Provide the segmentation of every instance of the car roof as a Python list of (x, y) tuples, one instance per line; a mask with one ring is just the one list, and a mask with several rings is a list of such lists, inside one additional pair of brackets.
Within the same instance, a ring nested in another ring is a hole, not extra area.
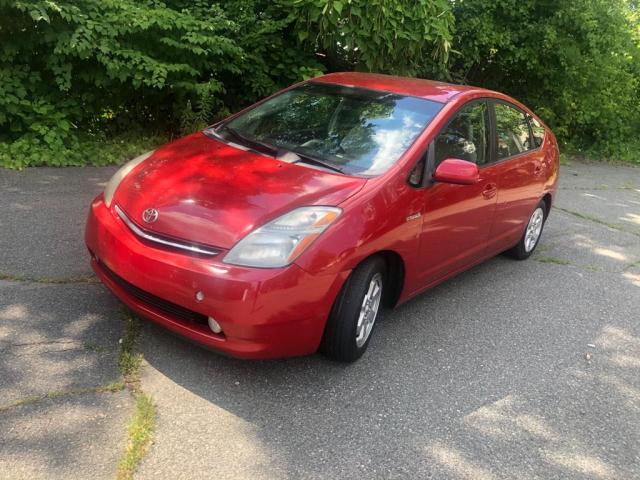
[(463, 85), (458, 85), (423, 79), (359, 72), (332, 73), (314, 78), (312, 82), (319, 82), (384, 91), (403, 95), (419, 97), (438, 102), (446, 103), (459, 94), (471, 91), (478, 92), (495, 93), (481, 88)]

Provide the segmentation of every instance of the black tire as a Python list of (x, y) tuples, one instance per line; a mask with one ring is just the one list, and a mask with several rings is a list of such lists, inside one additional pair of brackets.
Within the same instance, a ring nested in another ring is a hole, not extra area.
[[(335, 301), (328, 319), (319, 351), (327, 357), (340, 362), (352, 362), (360, 358), (366, 350), (375, 329), (375, 323), (364, 343), (359, 347), (356, 341), (357, 324), (364, 298), (374, 277), (378, 273), (381, 277), (381, 296), (385, 294), (386, 270), (386, 265), (383, 259), (379, 257), (373, 257), (366, 260), (357, 267), (348, 278)], [(381, 300), (377, 312), (378, 317), (383, 304)]]
[[(517, 245), (505, 252), (505, 254), (517, 260), (524, 260), (530, 257), (536, 249), (542, 235), (547, 216), (547, 204), (542, 200), (533, 211), (521, 238)], [(526, 243), (527, 228), (533, 216), (538, 209), (542, 209), (543, 215), (542, 223), (540, 232), (532, 248), (527, 252), (525, 241)]]

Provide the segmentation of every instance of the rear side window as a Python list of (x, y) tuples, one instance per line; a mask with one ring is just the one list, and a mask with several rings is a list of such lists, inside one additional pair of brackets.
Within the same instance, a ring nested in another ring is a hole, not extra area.
[(532, 116), (528, 115), (528, 117), (530, 124), (533, 136), (533, 140), (534, 148), (538, 148), (538, 147), (542, 146), (544, 140), (545, 132), (545, 128)]
[(476, 102), (463, 107), (458, 111), (450, 122), (435, 138), (435, 164), (437, 165), (445, 159), (452, 158), (466, 160), (481, 165), (487, 163), (489, 156), (489, 114), (486, 102)]
[(523, 111), (511, 106), (503, 103), (495, 103), (497, 143), (497, 156), (498, 160), (507, 158), (527, 151), (535, 148), (530, 133), (528, 121)]

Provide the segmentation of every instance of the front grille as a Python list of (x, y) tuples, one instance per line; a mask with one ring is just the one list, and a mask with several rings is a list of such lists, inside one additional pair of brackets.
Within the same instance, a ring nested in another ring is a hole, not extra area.
[(130, 295), (134, 297), (147, 306), (165, 313), (178, 320), (188, 323), (195, 323), (201, 325), (208, 325), (208, 317), (204, 315), (163, 299), (141, 289), (125, 280), (107, 267), (105, 264), (96, 259), (97, 264), (108, 277)]
[(194, 242), (186, 242), (183, 240), (173, 238), (144, 230), (129, 218), (123, 210), (116, 204), (114, 208), (119, 217), (136, 236), (141, 240), (153, 246), (167, 248), (189, 253), (198, 256), (215, 256), (221, 253), (219, 249)]

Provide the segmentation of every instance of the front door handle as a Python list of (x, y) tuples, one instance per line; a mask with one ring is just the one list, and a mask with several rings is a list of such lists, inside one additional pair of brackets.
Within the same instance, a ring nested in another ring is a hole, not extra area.
[(490, 199), (494, 197), (497, 193), (497, 185), (493, 183), (488, 183), (485, 187), (482, 192), (483, 197), (486, 199)]

